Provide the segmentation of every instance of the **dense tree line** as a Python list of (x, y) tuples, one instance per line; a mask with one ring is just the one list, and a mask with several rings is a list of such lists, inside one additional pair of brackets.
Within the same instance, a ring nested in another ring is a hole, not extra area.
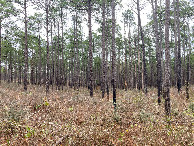
[[(194, 70), (193, 37), (193, 27), (190, 23), (193, 17), (192, 13), (194, 9), (192, 1), (166, 0), (164, 4), (162, 1), (152, 0), (148, 2), (152, 8), (149, 22), (146, 26), (142, 26), (141, 10), (142, 6), (139, 0), (132, 2), (136, 8), (130, 8), (123, 13), (123, 22), (124, 34), (121, 30), (121, 27), (116, 19), (116, 7), (120, 6), (118, 2), (114, 0), (61, 0), (53, 1), (49, 0), (29, 1), (28, 0), (9, 2), (5, 0), (0, 0), (0, 9), (1, 13), (0, 18), (0, 70), (0, 79), (9, 82), (16, 82), (23, 85), (26, 91), (29, 84), (42, 86), (44, 85), (48, 94), (51, 89), (63, 90), (66, 85), (77, 90), (84, 86), (90, 90), (90, 96), (93, 97), (93, 90), (100, 88), (102, 92), (102, 98), (107, 97), (108, 99), (111, 90), (113, 93), (113, 104), (116, 109), (116, 88), (128, 90), (134, 88), (138, 90), (142, 90), (146, 93), (149, 92), (149, 88), (157, 87), (158, 91), (158, 103), (160, 104), (162, 94), (165, 100), (166, 115), (170, 115), (170, 87), (176, 86), (178, 91), (186, 90), (186, 97), (189, 98), (189, 85), (194, 83)], [(37, 9), (37, 13), (29, 17), (27, 11), (30, 5)], [(86, 36), (83, 27), (86, 18), (87, 20), (88, 32)], [(15, 21), (24, 22), (24, 27), (20, 27)], [(93, 19), (99, 28), (93, 31), (94, 24)], [(12, 20), (13, 16), (19, 20)], [(137, 16), (137, 22), (134, 20)]]

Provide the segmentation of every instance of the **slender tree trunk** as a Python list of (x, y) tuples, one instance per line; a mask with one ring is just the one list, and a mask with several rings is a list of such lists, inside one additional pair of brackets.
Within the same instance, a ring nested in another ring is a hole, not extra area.
[(89, 35), (89, 84), (90, 92), (90, 96), (93, 97), (93, 68), (92, 70), (93, 66), (93, 60), (92, 45), (92, 32), (91, 17), (91, 0), (88, 0), (88, 19)]
[(139, 91), (141, 88), (141, 78), (140, 65), (140, 52), (139, 39), (139, 24), (138, 26), (138, 36), (137, 40), (138, 46), (137, 44), (138, 50), (138, 74), (137, 72), (138, 76), (137, 74), (138, 78), (138, 83), (137, 83)]
[[(41, 54), (41, 46), (40, 33), (39, 36), (38, 40), (39, 42), (38, 41), (39, 45), (39, 58), (38, 71), (38, 85), (42, 86), (41, 85), (41, 72), (42, 68), (41, 70), (42, 62), (42, 61), (41, 57), (42, 59)], [(39, 30), (39, 34), (40, 32), (40, 27), (38, 28)]]
[(59, 50), (60, 47), (59, 42), (59, 21), (58, 24), (58, 33), (57, 46), (57, 56), (56, 69), (56, 75), (57, 87), (59, 91), (60, 89), (60, 77), (59, 79), (60, 74), (59, 69), (60, 71), (59, 67), (60, 69), (59, 60), (59, 55), (60, 57)]
[(32, 86), (35, 82), (34, 81), (34, 68), (35, 70), (34, 64), (35, 66), (34, 62), (34, 58), (35, 52), (34, 54), (33, 50), (32, 48), (32, 52), (31, 65), (31, 74), (30, 79)]
[(161, 59), (161, 91), (163, 88), (163, 84), (164, 74), (164, 70), (163, 55), (163, 43), (162, 45), (163, 41), (163, 37), (162, 24), (162, 10), (161, 12), (162, 8), (161, 0), (160, 1), (160, 11), (161, 11), (159, 15), (160, 19), (159, 25), (160, 35), (160, 42), (159, 46)]
[(108, 63), (108, 50), (106, 50), (106, 73), (107, 71), (106, 76), (106, 87), (107, 97), (108, 102), (109, 100), (109, 78), (108, 74), (109, 70)]
[[(137, 61), (136, 61), (138, 57), (136, 56), (138, 56), (138, 52), (137, 49), (135, 49), (135, 80), (134, 78), (135, 84), (134, 82), (136, 90), (138, 89), (138, 76), (137, 73), (138, 75), (137, 65)], [(136, 36), (134, 40), (135, 48), (138, 48), (137, 47), (137, 41)]]
[(13, 64), (12, 55), (12, 51), (10, 51), (9, 54), (9, 75), (8, 82), (10, 83), (11, 82), (12, 84), (13, 80)]
[(24, 0), (24, 4), (25, 18), (24, 17), (25, 21), (25, 42), (24, 57), (24, 61), (25, 65), (24, 70), (24, 90), (28, 91), (27, 90), (27, 85), (28, 79), (27, 75), (28, 69), (28, 42), (27, 38), (28, 40), (27, 35), (27, 13), (26, 8), (27, 10), (26, 4), (26, 0)]
[(115, 13), (115, 0), (112, 0), (111, 6), (112, 8), (112, 78), (113, 94), (113, 103), (115, 111), (116, 109), (116, 58), (115, 43), (115, 29), (116, 25), (115, 22), (116, 24)]
[(104, 98), (105, 92), (105, 84), (106, 70), (105, 55), (105, 0), (103, 0), (102, 3), (102, 20), (103, 18), (102, 25), (102, 98)]
[(9, 61), (6, 62), (9, 62), (8, 69), (8, 78), (7, 79), (9, 84), (11, 81), (11, 53), (9, 51)]
[(62, 27), (61, 25), (62, 29), (62, 68), (61, 75), (62, 79), (61, 77), (62, 83), (62, 91), (63, 89), (65, 76), (64, 73), (64, 49), (63, 36), (63, 20), (62, 15), (63, 17), (63, 11), (61, 7), (61, 21)]
[[(35, 79), (35, 84), (38, 85), (38, 65), (36, 61), (36, 69), (35, 67), (36, 71), (35, 69), (36, 74)], [(38, 59), (37, 58), (37, 60), (38, 60)]]
[(52, 25), (52, 21), (51, 23), (51, 41), (52, 55), (51, 53), (52, 57), (52, 61), (50, 62), (52, 62), (51, 67), (52, 65), (51, 77), (52, 87), (52, 91), (53, 89), (55, 79), (53, 78), (55, 78), (54, 74), (55, 76), (54, 71), (55, 71), (54, 68), (54, 51), (53, 38), (53, 31), (52, 27), (53, 29)]
[(120, 53), (120, 49), (118, 49), (118, 56), (117, 69), (117, 76), (116, 80), (117, 82), (116, 83), (116, 87), (120, 88), (120, 55), (121, 57)]
[(132, 53), (131, 40), (131, 34), (130, 27), (130, 23), (128, 24), (129, 28), (128, 26), (129, 29), (128, 36), (129, 52), (129, 74), (130, 78), (129, 81), (129, 85), (127, 85), (131, 88), (133, 87), (132, 83), (133, 85), (133, 80), (132, 67)]
[(190, 73), (191, 69), (190, 66), (190, 62), (191, 48), (191, 44), (190, 33), (189, 24), (187, 24), (188, 30), (188, 42), (189, 50), (187, 52), (187, 64), (186, 79), (186, 98), (189, 99), (189, 87)]
[(149, 79), (150, 78), (149, 82), (151, 83), (147, 84), (151, 87), (153, 86), (153, 74), (152, 67), (152, 63), (151, 50), (147, 51), (149, 52), (149, 65), (150, 75)]
[(165, 107), (166, 115), (169, 116), (170, 116), (170, 54), (169, 37), (169, 32), (170, 16), (170, 0), (166, 0), (166, 4), (165, 17), (165, 70), (164, 87), (164, 92), (163, 96), (165, 100)]
[(106, 50), (106, 60), (105, 61), (106, 65), (106, 69), (105, 67), (106, 71), (106, 75), (105, 77), (106, 87), (107, 99), (109, 102), (109, 78), (110, 72), (109, 74), (108, 60), (108, 52), (109, 54), (108, 47), (108, 35), (107, 37), (108, 31), (108, 26), (106, 26), (106, 33), (105, 37), (107, 38), (105, 40), (106, 44), (106, 48), (105, 46)]
[(18, 84), (21, 84), (21, 76), (22, 68), (20, 59), (20, 55), (18, 53), (18, 67), (19, 71)]
[(7, 71), (7, 64), (8, 64), (6, 59), (5, 65), (4, 76), (4, 81), (8, 80), (7, 79), (8, 74)]
[(49, 5), (47, 0), (46, 2), (46, 30), (47, 44), (47, 50), (46, 65), (46, 71), (47, 69), (46, 76), (46, 94), (48, 94), (49, 90), (49, 39), (48, 35), (49, 31), (48, 28), (49, 22), (48, 24), (48, 19)]
[(138, 16), (138, 23), (140, 30), (141, 37), (142, 43), (142, 49), (143, 61), (142, 59), (143, 67), (143, 81), (145, 90), (144, 90), (146, 94), (147, 92), (147, 72), (146, 65), (145, 52), (145, 48), (144, 37), (143, 30), (141, 24), (140, 11), (139, 4), (139, 0), (137, 0), (137, 4)]
[(173, 0), (174, 10), (174, 37), (175, 41), (174, 52), (175, 60), (174, 65), (175, 79), (175, 84), (178, 85), (177, 83), (178, 83), (177, 79), (178, 77), (177, 73), (178, 69), (177, 71), (178, 64), (177, 66), (178, 59), (177, 56), (178, 58), (177, 51), (177, 9), (176, 0)]
[(152, 1), (152, 6), (153, 12), (154, 24), (155, 36), (156, 40), (155, 38), (156, 50), (157, 66), (157, 80), (158, 96), (158, 104), (162, 103), (161, 102), (161, 97), (160, 97), (162, 89), (162, 80), (161, 82), (162, 77), (161, 62), (161, 52), (159, 44), (159, 40), (158, 27), (157, 11), (157, 0), (155, 0), (155, 7), (154, 9), (154, 4), (153, 0)]
[[(127, 41), (125, 37), (126, 35), (125, 25), (126, 27), (125, 21), (125, 17), (124, 19), (124, 40), (125, 54), (125, 68), (124, 72), (125, 70), (124, 75), (124, 79), (125, 91), (127, 91), (128, 87), (130, 81), (128, 79), (127, 81), (128, 72), (127, 59)], [(130, 62), (130, 57), (129, 60)]]
[(190, 55), (188, 50), (187, 55), (187, 62), (186, 75), (186, 98), (189, 99), (189, 69)]
[(17, 52), (14, 52), (14, 58), (13, 56), (14, 62), (14, 83), (16, 83), (17, 77), (17, 64), (16, 66), (17, 61), (17, 57), (15, 56), (17, 56)]
[(76, 56), (75, 54), (76, 60), (75, 59), (76, 63), (76, 67), (75, 71), (76, 69), (76, 74), (75, 75), (76, 79), (75, 84), (76, 84), (75, 87), (76, 85), (76, 90), (80, 89), (79, 88), (79, 82), (80, 70), (79, 55), (78, 40), (78, 32), (77, 34), (78, 30), (77, 27), (78, 23), (77, 20), (78, 18), (77, 13), (76, 11), (75, 22), (75, 48), (76, 48), (75, 52)]
[(186, 62), (185, 59), (186, 54), (185, 45), (186, 44), (185, 37), (185, 25), (183, 29), (184, 29), (184, 34), (182, 46), (183, 48), (183, 59), (182, 72), (181, 70), (182, 74), (181, 77), (182, 75), (182, 81), (181, 85), (185, 85), (185, 71), (188, 69), (184, 66), (186, 66), (185, 63)]
[(180, 15), (179, 4), (179, 0), (177, 0), (177, 22), (178, 36), (178, 51), (177, 49), (178, 53), (177, 51), (178, 58), (177, 63), (177, 84), (178, 92), (180, 92), (182, 84), (181, 86), (181, 45), (180, 30), (180, 17), (179, 19)]
[(0, 18), (0, 85), (1, 83), (1, 28), (2, 28), (1, 24), (2, 20)]

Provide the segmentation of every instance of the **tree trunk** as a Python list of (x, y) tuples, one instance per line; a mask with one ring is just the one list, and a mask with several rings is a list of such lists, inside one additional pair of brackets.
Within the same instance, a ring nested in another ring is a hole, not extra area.
[(188, 40), (189, 50), (187, 52), (187, 64), (186, 79), (186, 98), (189, 99), (189, 87), (190, 73), (191, 69), (190, 66), (190, 62), (191, 48), (191, 44), (190, 33), (189, 24), (187, 24), (188, 30)]
[[(138, 87), (138, 74), (137, 65), (137, 61), (136, 61), (138, 57), (136, 56), (138, 56), (138, 52), (137, 49), (135, 49), (135, 75), (134, 82), (135, 80), (134, 84), (137, 91)], [(137, 48), (137, 40), (135, 36), (134, 42), (135, 48)]]
[(51, 23), (51, 41), (52, 55), (51, 53), (52, 57), (52, 61), (51, 59), (52, 65), (51, 63), (52, 68), (51, 75), (52, 89), (53, 90), (54, 83), (55, 79), (53, 78), (55, 78), (54, 74), (55, 76), (54, 70), (55, 72), (54, 65), (54, 51), (53, 38), (53, 32), (52, 31), (53, 31), (52, 27), (53, 29), (52, 25), (52, 21)]
[(32, 48), (32, 52), (31, 65), (31, 74), (30, 78), (31, 84), (34, 84), (35, 83), (34, 78), (34, 72), (35, 68), (34, 65), (35, 67), (34, 61), (34, 57), (35, 53), (34, 53)]
[(137, 4), (138, 16), (138, 23), (140, 30), (141, 37), (142, 43), (142, 49), (143, 61), (142, 59), (143, 63), (142, 61), (143, 65), (143, 80), (145, 90), (144, 88), (145, 93), (147, 93), (147, 73), (146, 64), (145, 53), (145, 49), (144, 36), (141, 24), (140, 11), (139, 4), (139, 0), (137, 0)]
[(65, 79), (64, 74), (64, 51), (63, 53), (64, 49), (63, 38), (63, 21), (62, 17), (63, 15), (63, 11), (61, 7), (61, 21), (62, 27), (61, 25), (62, 29), (62, 64), (61, 69), (62, 67), (61, 74), (62, 79), (61, 77), (62, 83), (62, 89), (63, 91), (64, 81), (64, 77)]
[(106, 74), (105, 78), (106, 86), (107, 100), (109, 101), (109, 74), (110, 76), (109, 70), (109, 68), (108, 65), (109, 67), (108, 62), (108, 52), (109, 54), (108, 47), (108, 28), (109, 30), (108, 25), (106, 25), (106, 33), (105, 37), (107, 38), (105, 40), (106, 44), (105, 42), (106, 46), (105, 49), (106, 47), (106, 57), (105, 62), (106, 66), (105, 70), (106, 68)]
[(139, 91), (141, 88), (141, 77), (140, 64), (140, 52), (139, 39), (139, 24), (138, 26), (138, 35), (137, 40), (138, 46), (137, 44), (138, 50), (138, 70), (137, 74), (138, 78), (138, 82), (137, 80), (138, 83), (137, 83)]
[(178, 84), (177, 80), (178, 76), (177, 73), (178, 69), (177, 71), (178, 64), (177, 66), (178, 59), (177, 56), (178, 58), (177, 51), (177, 9), (176, 0), (173, 0), (174, 10), (174, 40), (175, 38), (174, 42), (175, 40), (174, 53), (175, 58), (174, 65), (175, 79), (175, 84), (178, 85), (177, 82)]
[[(163, 55), (163, 43), (162, 45), (163, 41), (163, 37), (162, 24), (162, 13), (161, 11), (159, 16), (160, 18), (159, 26), (160, 34), (160, 42), (159, 46), (161, 59), (161, 91), (163, 88), (163, 84), (164, 74), (164, 70)], [(162, 8), (161, 0), (160, 1), (160, 11)]]
[(189, 99), (189, 69), (190, 55), (188, 50), (187, 55), (187, 62), (186, 75), (186, 98)]
[(59, 55), (60, 57), (59, 51), (60, 47), (59, 42), (59, 21), (58, 23), (58, 33), (57, 46), (57, 56), (56, 69), (56, 75), (57, 87), (59, 91), (60, 89), (60, 76), (59, 78), (60, 74), (60, 70), (59, 67), (60, 69), (59, 60)]
[(133, 67), (132, 62), (132, 53), (131, 40), (131, 34), (130, 27), (130, 23), (127, 25), (129, 25), (128, 29), (129, 27), (128, 37), (129, 51), (129, 77), (130, 75), (129, 84), (128, 86), (131, 88), (133, 87), (133, 80), (132, 67), (133, 69), (132, 65)]
[(181, 73), (182, 71), (181, 75), (182, 73), (181, 77), (182, 75), (182, 80), (181, 78), (182, 82), (181, 85), (185, 85), (185, 71), (187, 70), (185, 66), (186, 66), (186, 65), (185, 61), (186, 63), (185, 58), (186, 54), (185, 45), (186, 43), (185, 38), (186, 40), (185, 33), (185, 25), (183, 29), (184, 30), (184, 34), (182, 46), (183, 48), (183, 62), (181, 70), (182, 68)]
[[(125, 68), (124, 72), (125, 70), (124, 75), (124, 81), (125, 91), (127, 91), (129, 82), (131, 81), (127, 80), (128, 72), (127, 59), (127, 42), (125, 37), (126, 35), (125, 25), (126, 27), (125, 21), (125, 17), (124, 19), (124, 40), (125, 54)], [(130, 62), (130, 57), (129, 60)]]
[(13, 64), (14, 62), (13, 67), (13, 71), (14, 69), (13, 74), (13, 82), (16, 83), (17, 79), (17, 64), (16, 66), (17, 62), (17, 58), (16, 55), (17, 57), (17, 52), (14, 52), (13, 57)]
[(161, 97), (160, 97), (162, 89), (161, 80), (162, 76), (160, 75), (162, 75), (161, 64), (161, 52), (159, 44), (159, 40), (158, 27), (157, 11), (157, 0), (155, 0), (155, 9), (154, 6), (153, 0), (152, 1), (153, 16), (154, 20), (154, 27), (155, 37), (156, 51), (157, 67), (157, 80), (158, 96), (158, 104), (162, 103), (161, 102)]
[[(41, 55), (41, 44), (40, 35), (39, 33), (39, 39), (38, 37), (39, 43), (38, 41), (39, 45), (39, 58), (38, 71), (38, 85), (42, 86), (41, 85), (41, 69), (42, 71), (41, 66), (42, 62)], [(39, 28), (38, 32), (39, 31), (40, 34), (40, 28), (39, 26), (38, 30)]]
[(12, 56), (12, 52), (10, 50), (9, 55), (9, 66), (8, 75), (9, 75), (8, 79), (8, 83), (12, 82), (11, 83), (13, 82), (13, 75), (12, 77), (13, 74), (12, 69), (13, 71), (12, 63), (13, 65)]
[(0, 85), (1, 83), (1, 27), (2, 29), (1, 22), (1, 18), (0, 21)]
[(116, 64), (115, 61), (116, 63), (116, 58), (115, 43), (115, 29), (116, 25), (115, 22), (116, 24), (115, 13), (115, 0), (112, 0), (111, 6), (112, 8), (112, 78), (113, 94), (113, 103), (115, 111), (116, 111)]
[(178, 51), (177, 49), (178, 53), (177, 51), (178, 58), (177, 63), (177, 84), (178, 92), (180, 92), (181, 88), (182, 84), (181, 86), (181, 47), (180, 49), (181, 45), (180, 30), (180, 18), (179, 20), (180, 15), (179, 4), (179, 0), (177, 0), (177, 22), (178, 36)]
[(103, 0), (102, 3), (102, 20), (103, 18), (102, 25), (102, 98), (104, 98), (105, 92), (105, 84), (106, 70), (105, 55), (105, 0)]
[(78, 24), (77, 19), (78, 19), (77, 15), (77, 11), (76, 10), (75, 23), (75, 62), (76, 60), (75, 67), (75, 89), (78, 90), (79, 88), (79, 78), (80, 70), (79, 55), (78, 40), (78, 36), (77, 32), (78, 32), (77, 26)]
[(49, 23), (48, 22), (48, 17), (49, 7), (48, 9), (49, 5), (47, 0), (46, 2), (46, 30), (47, 44), (47, 50), (46, 65), (46, 71), (47, 69), (46, 76), (46, 94), (48, 94), (49, 90), (49, 41), (48, 32), (49, 34), (48, 27)]
[(117, 82), (116, 83), (116, 87), (120, 88), (120, 75), (121, 77), (120, 70), (120, 55), (121, 57), (120, 52), (120, 47), (118, 50), (118, 57), (117, 61), (118, 59), (117, 64), (117, 76), (116, 80)]
[(164, 87), (164, 92), (163, 96), (165, 100), (165, 107), (166, 115), (169, 116), (170, 116), (170, 54), (169, 37), (169, 32), (170, 16), (170, 0), (166, 0), (166, 4), (165, 17), (165, 70)]
[(24, 61), (25, 65), (24, 70), (24, 90), (28, 91), (27, 90), (27, 85), (28, 79), (27, 75), (28, 69), (28, 47), (27, 32), (27, 13), (26, 8), (27, 10), (26, 4), (26, 0), (24, 0), (24, 4), (25, 18), (25, 42), (24, 57)]
[(93, 68), (92, 70), (93, 66), (93, 60), (92, 45), (92, 32), (91, 17), (91, 0), (88, 0), (88, 19), (89, 35), (89, 84), (90, 92), (90, 96), (93, 97)]
[(22, 74), (21, 76), (22, 73), (22, 68), (20, 59), (20, 55), (18, 53), (18, 67), (19, 71), (18, 84), (22, 84), (21, 83)]

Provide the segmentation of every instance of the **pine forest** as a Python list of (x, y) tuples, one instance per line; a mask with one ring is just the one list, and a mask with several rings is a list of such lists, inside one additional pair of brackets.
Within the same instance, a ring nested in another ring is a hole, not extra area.
[(194, 145), (193, 135), (194, 127), (194, 17), (194, 0), (188, 0), (0, 0), (0, 145), (27, 146), (50, 145), (54, 146), (65, 145), (80, 146), (95, 145), (103, 146), (164, 145)]

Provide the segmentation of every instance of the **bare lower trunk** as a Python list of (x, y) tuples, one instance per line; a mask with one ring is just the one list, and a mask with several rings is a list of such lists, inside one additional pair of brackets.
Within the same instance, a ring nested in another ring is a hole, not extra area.
[(177, 64), (178, 60), (177, 56), (178, 58), (177, 51), (177, 11), (176, 0), (173, 0), (174, 10), (174, 40), (175, 38), (174, 42), (175, 40), (174, 53), (175, 58), (174, 65), (175, 79), (175, 84), (177, 84), (177, 77), (178, 77), (177, 73), (178, 69), (177, 71)]
[(164, 87), (164, 92), (163, 96), (165, 100), (165, 111), (167, 116), (170, 116), (170, 54), (169, 37), (169, 31), (170, 15), (170, 0), (166, 0), (166, 4), (165, 17), (165, 70)]
[(132, 67), (132, 53), (131, 40), (131, 35), (130, 26), (130, 22), (129, 24), (129, 28), (128, 37), (129, 51), (129, 75), (131, 78), (129, 80), (129, 87), (132, 88), (133, 86), (133, 80)]
[(92, 45), (92, 32), (91, 17), (91, 0), (88, 0), (88, 19), (89, 35), (89, 84), (90, 92), (90, 96), (93, 97), (93, 68), (92, 70), (93, 66), (93, 60)]
[(62, 67), (61, 71), (61, 75), (62, 79), (61, 77), (62, 82), (61, 80), (62, 84), (62, 91), (63, 89), (65, 76), (64, 73), (65, 72), (64, 69), (64, 49), (63, 36), (63, 21), (62, 17), (63, 15), (63, 11), (61, 7), (61, 21), (62, 27), (61, 25), (62, 29), (62, 64), (61, 69)]
[(138, 28), (138, 37), (137, 41), (138, 45), (137, 44), (138, 48), (138, 70), (137, 74), (138, 78), (138, 88), (140, 91), (141, 87), (141, 77), (140, 64), (140, 51), (139, 38), (139, 25)]
[(143, 74), (143, 87), (145, 88), (144, 91), (146, 94), (147, 92), (147, 72), (146, 65), (145, 52), (145, 48), (144, 37), (143, 30), (141, 24), (140, 11), (139, 4), (139, 0), (137, 0), (137, 4), (138, 16), (138, 23), (140, 31), (142, 43), (142, 49), (143, 61), (142, 59), (143, 67), (143, 72), (142, 70)]
[(187, 63), (186, 78), (186, 98), (189, 99), (189, 87), (190, 73), (191, 70), (190, 65), (190, 60), (191, 50), (191, 46), (190, 33), (189, 24), (187, 24), (188, 30), (188, 40), (189, 50), (187, 52)]
[(181, 88), (182, 84), (181, 86), (181, 45), (180, 30), (180, 18), (179, 20), (180, 15), (179, 12), (180, 14), (179, 7), (179, 0), (177, 0), (177, 22), (178, 36), (178, 51), (177, 49), (178, 53), (177, 51), (178, 58), (177, 63), (177, 84), (178, 92), (180, 92)]
[(24, 4), (25, 18), (25, 42), (24, 57), (24, 61), (25, 65), (24, 70), (24, 90), (28, 91), (27, 90), (27, 86), (28, 78), (27, 80), (28, 76), (27, 78), (28, 66), (28, 48), (27, 33), (27, 15), (26, 8), (27, 10), (26, 5), (26, 0), (24, 0)]
[(60, 90), (60, 67), (59, 62), (60, 64), (59, 59), (59, 55), (60, 57), (59, 51), (60, 47), (59, 42), (59, 36), (60, 38), (59, 33), (59, 21), (58, 23), (58, 33), (57, 46), (57, 57), (56, 70), (56, 77), (57, 85), (57, 89)]
[(112, 0), (112, 4), (111, 2), (112, 8), (112, 78), (113, 94), (113, 103), (115, 111), (116, 109), (116, 62), (115, 64), (116, 59), (115, 44), (115, 26), (116, 28), (115, 22), (116, 24), (115, 20), (116, 22), (115, 17), (115, 0)]
[(105, 55), (105, 0), (103, 0), (102, 3), (102, 16), (103, 20), (102, 25), (102, 98), (104, 98), (105, 92), (105, 82), (106, 72), (105, 74), (106, 70)]
[(1, 83), (1, 26), (2, 28), (1, 23), (1, 18), (0, 21), (0, 85)]
[(158, 96), (158, 104), (162, 103), (161, 102), (161, 97), (160, 97), (162, 89), (162, 77), (161, 62), (161, 52), (160, 48), (161, 49), (159, 45), (159, 41), (158, 26), (157, 11), (157, 0), (155, 0), (155, 7), (154, 9), (154, 4), (153, 0), (152, 0), (152, 4), (154, 23), (154, 29), (156, 41), (155, 39), (156, 48), (156, 52), (157, 64), (157, 80)]
[(50, 82), (49, 77), (49, 43), (48, 32), (49, 34), (48, 29), (48, 24), (49, 26), (48, 21), (48, 13), (49, 9), (48, 11), (49, 7), (48, 9), (49, 5), (47, 1), (46, 6), (46, 29), (47, 43), (47, 50), (46, 65), (46, 71), (47, 69), (46, 76), (46, 92), (48, 95), (49, 89), (49, 80)]

